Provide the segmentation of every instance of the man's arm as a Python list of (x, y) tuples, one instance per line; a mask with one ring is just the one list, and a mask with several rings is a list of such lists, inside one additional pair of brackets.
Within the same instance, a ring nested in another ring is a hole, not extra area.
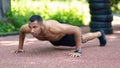
[(82, 43), (81, 40), (82, 42), (81, 37), (82, 33), (80, 28), (75, 26), (68, 26), (64, 27), (67, 28), (65, 30), (66, 34), (73, 34), (75, 38), (76, 46), (75, 44), (76, 48), (76, 49), (73, 54), (72, 52), (70, 55), (74, 57), (79, 57), (80, 56), (82, 52), (81, 51), (81, 47)]
[(73, 34), (75, 38), (76, 45), (74, 46), (76, 46), (76, 50), (81, 50), (81, 44), (82, 46), (81, 37), (82, 34), (80, 28), (76, 27), (72, 29), (71, 32)]
[(19, 44), (18, 49), (14, 52), (16, 53), (23, 52), (23, 48), (25, 36), (25, 34), (30, 32), (30, 30), (28, 26), (28, 24), (24, 25), (23, 25), (20, 30), (19, 37)]
[(78, 27), (75, 31), (74, 29), (74, 33), (73, 33), (75, 37), (76, 46), (76, 50), (81, 50), (82, 41), (81, 43), (82, 40), (81, 39), (82, 34), (80, 29)]
[[(54, 33), (56, 29), (57, 32), (61, 32), (65, 34), (70, 34), (74, 35), (76, 44), (75, 47), (76, 45), (76, 49), (73, 54), (72, 52), (71, 54), (73, 57), (77, 57), (78, 56), (79, 57), (80, 56), (82, 52), (81, 53), (81, 49), (82, 41), (81, 43), (82, 40), (81, 39), (82, 33), (80, 28), (79, 27), (66, 24), (62, 24), (55, 22), (51, 22), (54, 23), (55, 27), (54, 25)], [(68, 42), (69, 42), (69, 41), (68, 40)]]
[(19, 45), (18, 49), (23, 49), (23, 46), (25, 37), (25, 33), (24, 32), (20, 32), (19, 37)]

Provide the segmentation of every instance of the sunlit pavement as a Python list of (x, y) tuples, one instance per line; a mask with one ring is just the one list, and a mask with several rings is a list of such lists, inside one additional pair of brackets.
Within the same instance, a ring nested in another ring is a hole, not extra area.
[[(106, 46), (105, 47), (101, 47), (100, 48), (98, 39), (95, 39), (84, 44), (83, 44), (82, 48), (83, 54), (78, 58), (69, 57), (68, 54), (74, 51), (74, 48), (57, 48), (57, 49), (51, 44), (47, 41), (39, 41), (31, 36), (32, 35), (27, 35), (26, 39), (25, 40), (24, 48), (25, 52), (23, 53), (16, 54), (13, 52), (17, 49), (18, 45), (18, 35), (12, 36), (0, 37), (0, 68), (120, 68), (120, 26), (117, 26), (117, 29), (114, 25), (114, 29), (115, 29), (113, 34), (107, 35), (107, 39), (108, 41)], [(89, 31), (89, 28), (87, 27), (82, 27), (83, 31)]]

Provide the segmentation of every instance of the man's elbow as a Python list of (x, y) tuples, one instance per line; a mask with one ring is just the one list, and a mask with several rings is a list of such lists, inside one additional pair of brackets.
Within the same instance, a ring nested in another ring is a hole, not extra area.
[(80, 33), (81, 35), (82, 32), (80, 28), (78, 27), (76, 27), (75, 31), (76, 33)]

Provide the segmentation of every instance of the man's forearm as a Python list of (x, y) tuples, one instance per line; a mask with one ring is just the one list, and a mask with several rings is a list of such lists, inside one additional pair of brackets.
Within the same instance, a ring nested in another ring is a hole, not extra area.
[(76, 45), (76, 50), (81, 50), (81, 46), (82, 44), (81, 43)]
[(19, 45), (18, 49), (23, 49), (24, 40), (25, 38), (25, 34), (26, 33), (20, 32), (19, 39)]
[(75, 35), (76, 47), (76, 52), (79, 51), (81, 51), (82, 42), (80, 41), (82, 41), (81, 38), (81, 34), (82, 34), (80, 30), (76, 30), (75, 34), (73, 35)]

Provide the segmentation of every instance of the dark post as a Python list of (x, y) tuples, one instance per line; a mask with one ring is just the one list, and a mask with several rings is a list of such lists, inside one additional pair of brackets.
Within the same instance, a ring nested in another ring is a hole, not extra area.
[(6, 12), (11, 9), (9, 8), (11, 7), (10, 4), (10, 0), (0, 0), (0, 21), (6, 21)]
[(111, 23), (113, 19), (113, 17), (111, 9), (111, 0), (88, 0), (89, 4), (90, 11), (91, 17), (91, 21), (89, 27), (90, 25), (90, 30), (91, 32), (95, 32), (101, 29), (105, 31), (106, 34), (112, 34), (113, 33), (112, 24)]

